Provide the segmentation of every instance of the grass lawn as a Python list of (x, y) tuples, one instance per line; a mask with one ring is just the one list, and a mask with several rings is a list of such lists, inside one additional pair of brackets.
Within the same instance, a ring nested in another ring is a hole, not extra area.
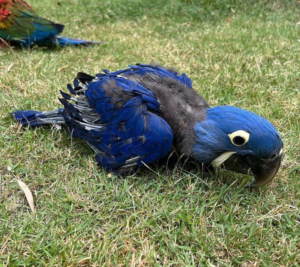
[[(300, 266), (300, 260), (300, 63), (300, 4), (293, 0), (212, 0), (128, 0), (82, 0), (40, 1), (28, 0), (38, 14), (65, 25), (64, 35), (91, 40), (105, 41), (107, 45), (85, 48), (0, 50), (0, 107), (0, 266)], [(97, 167), (92, 150), (82, 141), (70, 138), (66, 126), (59, 130), (49, 127), (22, 130), (9, 118), (9, 113), (17, 109), (52, 110), (61, 106), (58, 100), (60, 89), (66, 90), (66, 84), (72, 82), (78, 71), (94, 74), (104, 68), (115, 70), (137, 62), (149, 63), (154, 61), (175, 68), (192, 78), (194, 88), (212, 105), (233, 105), (250, 110), (270, 120), (278, 129), (284, 141), (284, 157), (281, 168), (273, 182), (264, 188), (251, 191), (242, 187), (251, 178), (226, 171), (220, 171), (212, 177), (207, 177), (197, 170), (177, 169), (170, 175), (163, 166), (156, 165), (133, 176), (121, 178), (109, 174)], [(27, 184), (34, 194), (36, 211), (33, 215), (16, 179), (20, 179)]]

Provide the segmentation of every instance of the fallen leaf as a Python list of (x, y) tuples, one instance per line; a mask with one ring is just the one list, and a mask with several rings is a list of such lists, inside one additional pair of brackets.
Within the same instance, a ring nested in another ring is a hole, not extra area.
[(33, 213), (34, 213), (34, 207), (33, 196), (30, 190), (27, 185), (23, 182), (21, 180), (17, 179), (18, 183), (25, 194), (26, 198)]
[(59, 71), (57, 72), (60, 72), (65, 69), (68, 68), (68, 65), (64, 66), (63, 66), (57, 70)]
[(7, 72), (9, 72), (12, 68), (14, 65), (14, 63), (12, 63), (12, 65), (11, 63), (7, 69)]

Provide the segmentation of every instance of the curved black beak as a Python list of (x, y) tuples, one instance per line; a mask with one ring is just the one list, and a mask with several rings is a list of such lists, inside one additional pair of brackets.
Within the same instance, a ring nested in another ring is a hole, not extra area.
[(272, 181), (277, 173), (281, 163), (282, 155), (280, 152), (277, 156), (271, 159), (261, 159), (256, 157), (252, 155), (247, 155), (241, 156), (243, 155), (234, 154), (223, 163), (225, 169), (226, 169), (240, 173), (247, 174), (251, 174), (255, 176), (255, 179), (253, 183), (248, 186), (253, 187), (259, 187), (263, 186)]

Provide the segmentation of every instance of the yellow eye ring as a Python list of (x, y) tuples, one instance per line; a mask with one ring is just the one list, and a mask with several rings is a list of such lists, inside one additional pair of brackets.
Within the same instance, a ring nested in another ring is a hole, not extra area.
[(234, 132), (230, 134), (228, 134), (228, 135), (233, 145), (238, 146), (242, 146), (246, 144), (249, 141), (250, 135), (248, 132), (241, 130), (239, 130)]

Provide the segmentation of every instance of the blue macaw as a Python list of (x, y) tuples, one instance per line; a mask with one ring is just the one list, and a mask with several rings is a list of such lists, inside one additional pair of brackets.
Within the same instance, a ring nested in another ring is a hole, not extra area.
[[(41, 17), (36, 14), (29, 4), (22, 0), (0, 0), (0, 46), (8, 44), (26, 47), (34, 45), (56, 45), (60, 46), (73, 45), (92, 45), (98, 43), (96, 42), (88, 41), (61, 36), (57, 36), (64, 30), (64, 25), (58, 24)], [(1, 41), (2, 38), (5, 42)]]
[(193, 89), (191, 80), (184, 74), (179, 74), (173, 69), (164, 68), (157, 65), (137, 64), (115, 72), (110, 72), (106, 70), (94, 76), (79, 72), (74, 82), (74, 87), (68, 84), (69, 94), (61, 91), (62, 97), (60, 101), (65, 107), (51, 112), (25, 111), (16, 111), (11, 114), (21, 125), (67, 124), (72, 136), (84, 139), (95, 152), (98, 165), (110, 171), (121, 174), (129, 173), (144, 164), (149, 164), (166, 157), (174, 148), (178, 154), (191, 157), (202, 163), (216, 167), (221, 167), (241, 173), (252, 173), (255, 177), (252, 187), (263, 186), (272, 180), (278, 171), (281, 161), (283, 146), (282, 140), (274, 126), (267, 120), (251, 112), (232, 106), (224, 106), (210, 107), (206, 101)]

